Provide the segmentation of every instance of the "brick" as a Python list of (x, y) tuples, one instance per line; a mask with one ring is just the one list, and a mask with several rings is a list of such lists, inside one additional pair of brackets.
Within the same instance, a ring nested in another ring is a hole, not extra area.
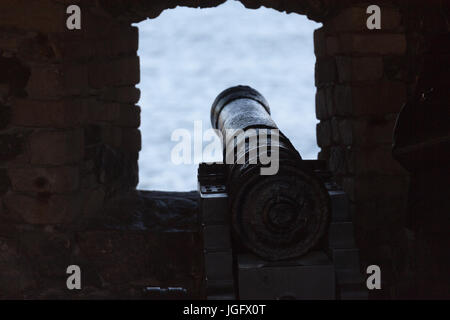
[(338, 144), (340, 141), (339, 122), (338, 118), (334, 117), (331, 120), (331, 139), (334, 144)]
[(325, 120), (329, 118), (326, 101), (326, 95), (325, 88), (319, 88), (321, 89), (317, 89), (315, 97), (316, 117), (319, 120)]
[[(354, 31), (368, 31), (366, 23), (369, 16), (366, 12), (367, 6), (360, 7), (351, 7), (343, 9), (335, 16), (325, 23), (326, 30), (331, 32)], [(381, 6), (381, 29), (380, 31), (397, 30), (401, 27), (401, 16), (397, 9), (389, 7), (385, 7)]]
[(70, 64), (66, 65), (52, 64), (47, 65), (35, 66), (31, 67), (31, 74), (26, 89), (29, 97), (41, 99), (61, 97), (67, 95), (79, 95), (87, 92), (88, 80), (87, 66), (80, 64), (74, 65)]
[(87, 219), (91, 218), (96, 217), (101, 213), (105, 199), (106, 194), (104, 190), (100, 188), (97, 189), (84, 191), (83, 196), (84, 200), (83, 207), (83, 218)]
[(348, 172), (348, 168), (346, 156), (346, 151), (344, 147), (340, 146), (335, 146), (330, 148), (329, 155), (329, 167), (332, 172), (337, 175), (342, 175), (347, 173)]
[(24, 145), (25, 135), (22, 133), (15, 133), (13, 134), (0, 134), (0, 160), (6, 161), (14, 159), (24, 151)]
[(65, 21), (67, 16), (65, 10), (65, 6), (62, 5), (50, 0), (31, 1), (27, 0), (2, 0), (0, 3), (0, 20), (3, 27), (11, 27), (28, 30), (39, 31), (45, 33), (58, 32), (67, 31)]
[(141, 134), (140, 130), (136, 129), (127, 128), (123, 128), (123, 130), (121, 148), (125, 152), (133, 154), (133, 153), (137, 153), (141, 150), (142, 144)]
[(399, 198), (405, 196), (409, 185), (409, 178), (406, 176), (370, 175), (366, 175), (360, 176), (345, 177), (343, 180), (343, 187), (348, 194), (351, 201), (361, 202), (365, 201), (374, 200), (387, 199), (395, 197)]
[(86, 116), (84, 112), (87, 110), (87, 106), (88, 100), (84, 99), (62, 100), (46, 100), (16, 99), (13, 104), (12, 113), (12, 124), (19, 126), (40, 127), (58, 127), (56, 128), (72, 127), (80, 124), (84, 122)]
[(132, 128), (112, 127), (102, 127), (102, 141), (107, 144), (115, 148), (118, 148), (127, 153), (131, 154), (135, 154), (141, 150), (141, 137), (140, 130)]
[(339, 79), (340, 83), (347, 82), (370, 81), (381, 79), (383, 75), (383, 61), (381, 57), (351, 57), (339, 56), (341, 57), (336, 57), (336, 61)]
[(89, 119), (91, 123), (102, 122), (106, 122), (115, 125), (123, 127), (131, 127), (135, 128), (139, 127), (140, 123), (140, 107), (134, 105), (130, 105), (115, 103), (111, 103), (96, 101), (91, 104), (90, 111), (90, 115)]
[(391, 118), (392, 119), (381, 118), (383, 119), (365, 119), (349, 121), (346, 121), (351, 128), (346, 130), (348, 133), (350, 130), (348, 141), (344, 141), (349, 144), (353, 144), (356, 146), (358, 146), (392, 145), (392, 141), (393, 131), (395, 123), (395, 119)]
[(10, 181), (7, 174), (7, 170), (5, 169), (0, 169), (0, 196), (7, 192), (9, 190), (10, 186)]
[(331, 36), (326, 38), (326, 46), (327, 54), (331, 56), (333, 56), (339, 53), (340, 51), (340, 45), (338, 37), (333, 37)]
[(352, 126), (352, 121), (348, 119), (342, 119), (344, 120), (339, 120), (337, 124), (337, 129), (339, 132), (339, 142), (344, 145), (348, 146), (353, 144), (354, 142), (354, 132)]
[(83, 157), (84, 141), (83, 130), (79, 129), (71, 129), (73, 130), (49, 131), (38, 131), (32, 134), (30, 138), (30, 160), (32, 164), (41, 165), (61, 165), (79, 162)]
[(322, 148), (325, 147), (330, 146), (332, 142), (331, 137), (332, 133), (331, 130), (331, 122), (329, 121), (322, 121), (316, 125), (316, 131), (317, 141), (318, 145)]
[(40, 168), (27, 167), (23, 168), (8, 168), (8, 175), (11, 181), (13, 191), (22, 192), (40, 192), (63, 193), (75, 191), (79, 186), (79, 169), (76, 167), (66, 167)]
[(317, 57), (321, 57), (326, 56), (326, 43), (325, 32), (323, 27), (322, 27), (315, 30), (313, 35), (314, 39), (314, 52), (316, 56)]
[(315, 84), (318, 88), (319, 87), (323, 85), (332, 84), (334, 83), (337, 77), (335, 59), (333, 58), (325, 58), (323, 59), (319, 59), (316, 61), (315, 68)]
[(408, 173), (392, 156), (392, 149), (389, 145), (388, 147), (353, 148), (347, 152), (347, 157), (349, 172), (358, 175), (362, 174), (397, 175), (404, 175)]
[(123, 132), (122, 128), (110, 126), (105, 126), (101, 128), (101, 139), (104, 143), (116, 148), (120, 147), (122, 142), (122, 132)]
[(128, 104), (134, 104), (138, 102), (140, 98), (140, 90), (133, 86), (127, 86), (125, 87), (112, 87), (104, 88), (100, 93), (100, 100), (112, 102), (116, 102)]
[(104, 62), (91, 63), (89, 67), (89, 84), (94, 88), (99, 88), (109, 86), (120, 86), (133, 85), (139, 83), (140, 79), (139, 58), (136, 56), (131, 56)]
[(406, 101), (407, 94), (406, 90), (406, 86), (404, 83), (392, 81), (381, 81), (372, 85), (353, 86), (347, 85), (339, 85), (335, 87), (334, 94), (337, 114), (343, 116), (383, 115), (389, 113), (397, 113)]
[(406, 53), (406, 38), (404, 34), (391, 34), (367, 33), (365, 34), (343, 34), (339, 35), (339, 44), (340, 52), (350, 54), (350, 53), (363, 54), (368, 54), (372, 53), (382, 55), (387, 55), (391, 54), (398, 55), (402, 55)]
[(371, 246), (388, 242), (399, 233), (400, 228), (404, 223), (404, 214), (406, 206), (406, 198), (405, 193), (398, 196), (393, 195), (386, 197), (380, 197), (377, 199), (358, 202), (355, 204), (354, 215), (354, 221), (356, 228), (356, 236), (360, 249), (364, 247)]
[(29, 195), (10, 192), (4, 198), (4, 205), (11, 215), (21, 219), (23, 222), (31, 224), (61, 224), (70, 222), (81, 213), (81, 204), (82, 202), (78, 194), (70, 195), (53, 195), (46, 193), (38, 194), (36, 197)]

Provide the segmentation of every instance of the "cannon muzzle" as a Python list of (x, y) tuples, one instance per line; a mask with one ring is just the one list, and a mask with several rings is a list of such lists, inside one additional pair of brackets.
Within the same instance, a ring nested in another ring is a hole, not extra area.
[(326, 231), (329, 219), (330, 209), (328, 193), (319, 178), (305, 166), (301, 157), (287, 137), (279, 131), (277, 126), (271, 117), (268, 103), (260, 93), (247, 86), (237, 86), (228, 89), (219, 94), (211, 107), (211, 123), (214, 128), (219, 130), (222, 136), (224, 161), (227, 165), (226, 180), (230, 203), (231, 222), (234, 234), (240, 243), (258, 255), (268, 260), (280, 260), (301, 256), (316, 246)]

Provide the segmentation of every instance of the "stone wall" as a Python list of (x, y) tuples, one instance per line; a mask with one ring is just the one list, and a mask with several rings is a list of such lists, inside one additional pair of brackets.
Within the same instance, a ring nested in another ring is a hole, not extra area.
[[(0, 297), (74, 297), (65, 290), (65, 269), (70, 263), (86, 266), (89, 289), (80, 297), (145, 297), (140, 290), (146, 286), (180, 285), (189, 288), (191, 297), (201, 297), (201, 245), (196, 228), (186, 227), (195, 217), (197, 209), (188, 195), (150, 198), (134, 191), (138, 180), (137, 163), (140, 141), (139, 90), (134, 86), (139, 82), (138, 31), (131, 23), (157, 17), (163, 10), (181, 5), (196, 7), (216, 6), (224, 0), (211, 1), (77, 0), (2, 0), (0, 6)], [(321, 149), (319, 158), (327, 161), (337, 180), (350, 196), (363, 269), (369, 264), (379, 264), (383, 271), (383, 293), (372, 297), (401, 297), (402, 277), (409, 270), (411, 235), (404, 227), (405, 206), (410, 175), (391, 157), (392, 132), (397, 114), (412, 92), (419, 67), (418, 57), (424, 34), (445, 28), (436, 22), (443, 1), (431, 1), (423, 24), (421, 1), (410, 1), (406, 7), (399, 1), (376, 1), (382, 7), (382, 30), (367, 30), (365, 10), (370, 3), (355, 1), (310, 0), (288, 1), (242, 0), (249, 9), (263, 5), (282, 11), (303, 14), (325, 25), (314, 33), (316, 63), (316, 114), (320, 122), (317, 127), (317, 141)], [(82, 29), (71, 31), (66, 28), (66, 6), (77, 3), (82, 9)], [(189, 214), (178, 214), (180, 207), (189, 208)], [(122, 272), (141, 266), (135, 271), (121, 277)]]
[(392, 134), (397, 114), (407, 99), (407, 78), (402, 69), (407, 51), (407, 42), (401, 14), (399, 8), (389, 6), (381, 7), (382, 17), (382, 30), (368, 30), (366, 26), (366, 5), (347, 7), (324, 23), (323, 27), (315, 31), (316, 75), (316, 114), (320, 122), (317, 126), (317, 141), (321, 149), (319, 159), (327, 160), (330, 169), (349, 196), (352, 204), (352, 213), (356, 229), (355, 235), (361, 254), (363, 271), (370, 264), (378, 264), (383, 272), (383, 287), (392, 282), (394, 275), (394, 267), (392, 257), (396, 252), (403, 222), (408, 186), (408, 174), (391, 155)]

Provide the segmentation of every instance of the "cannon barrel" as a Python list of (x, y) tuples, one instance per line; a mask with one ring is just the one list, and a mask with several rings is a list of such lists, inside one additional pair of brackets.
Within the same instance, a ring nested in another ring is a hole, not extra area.
[[(248, 86), (237, 86), (228, 89), (219, 94), (211, 107), (211, 123), (214, 128), (219, 130), (222, 136), (223, 154), (227, 164), (227, 171), (226, 175), (233, 233), (240, 243), (256, 254), (268, 260), (280, 260), (298, 257), (306, 253), (317, 245), (326, 231), (329, 219), (330, 208), (328, 194), (323, 184), (312, 171), (305, 166), (300, 155), (285, 135), (279, 131), (277, 126), (271, 117), (268, 103), (260, 93)], [(267, 175), (262, 172), (273, 164), (263, 163), (262, 156), (278, 162), (277, 171), (269, 170)], [(240, 135), (235, 134), (236, 129), (241, 131)], [(231, 164), (228, 159), (234, 159)]]

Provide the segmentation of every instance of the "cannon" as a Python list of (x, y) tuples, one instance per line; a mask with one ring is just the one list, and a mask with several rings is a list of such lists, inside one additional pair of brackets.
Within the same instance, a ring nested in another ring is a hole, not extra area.
[(274, 261), (299, 257), (318, 246), (328, 227), (330, 211), (330, 202), (328, 193), (323, 183), (302, 158), (287, 137), (280, 131), (270, 115), (270, 108), (264, 97), (257, 91), (247, 86), (237, 86), (225, 90), (217, 96), (211, 107), (211, 124), (222, 139), (223, 153), (225, 165), (224, 176), (228, 197), (228, 209), (233, 238), (249, 250), (264, 259)]

